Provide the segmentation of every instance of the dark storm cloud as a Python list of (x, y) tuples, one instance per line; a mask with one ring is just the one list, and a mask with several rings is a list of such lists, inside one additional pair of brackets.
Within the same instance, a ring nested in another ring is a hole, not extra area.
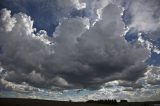
[(146, 49), (132, 45), (126, 42), (122, 36), (124, 31), (124, 24), (122, 21), (120, 14), (122, 10), (115, 5), (110, 4), (105, 8), (103, 10), (102, 20), (96, 23), (93, 27), (89, 28), (89, 20), (86, 18), (76, 18), (66, 19), (62, 20), (58, 27), (57, 27), (53, 37), (49, 38), (44, 31), (34, 34), (33, 23), (30, 18), (26, 15), (21, 13), (15, 14), (12, 18), (8, 10), (1, 10), (1, 14), (1, 18), (0, 22), (4, 23), (0, 28), (2, 29), (0, 35), (0, 45), (2, 48), (3, 53), (0, 56), (0, 60), (4, 69), (6, 69), (7, 74), (3, 76), (3, 79), (12, 82), (20, 84), (23, 82), (27, 82), (29, 85), (42, 88), (54, 89), (56, 87), (63, 89), (86, 88), (95, 89), (99, 87), (106, 82), (114, 80), (118, 80), (135, 81), (139, 78), (143, 76), (146, 69), (146, 64), (142, 62), (148, 57), (148, 53)]

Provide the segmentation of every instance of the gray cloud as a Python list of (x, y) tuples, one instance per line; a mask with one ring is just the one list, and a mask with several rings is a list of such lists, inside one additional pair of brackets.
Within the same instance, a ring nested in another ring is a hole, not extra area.
[[(147, 50), (143, 48), (128, 44), (121, 35), (123, 34), (124, 30), (124, 24), (121, 18), (120, 14), (122, 10), (115, 5), (110, 4), (105, 8), (103, 10), (102, 19), (89, 29), (89, 20), (86, 18), (78, 18), (65, 19), (61, 21), (54, 34), (53, 33), (54, 37), (50, 38), (45, 34), (45, 31), (41, 31), (36, 34), (33, 26), (33, 22), (30, 17), (22, 13), (16, 14), (12, 16), (8, 15), (8, 20), (0, 20), (3, 24), (2, 28), (7, 28), (9, 24), (4, 21), (12, 22), (13, 26), (10, 30), (2, 30), (0, 34), (0, 45), (2, 48), (3, 53), (0, 54), (0, 60), (4, 69), (6, 70), (6, 75), (2, 76), (5, 80), (19, 84), (25, 82), (32, 86), (36, 87), (52, 89), (52, 88), (57, 87), (60, 89), (90, 88), (91, 89), (99, 88), (103, 84), (108, 81), (117, 80), (135, 81), (140, 77), (144, 76), (144, 72), (146, 69), (146, 65), (144, 61), (149, 55)], [(1, 13), (9, 11), (4, 9)], [(5, 14), (2, 14), (1, 17), (5, 17)], [(13, 22), (13, 19), (17, 21)]]

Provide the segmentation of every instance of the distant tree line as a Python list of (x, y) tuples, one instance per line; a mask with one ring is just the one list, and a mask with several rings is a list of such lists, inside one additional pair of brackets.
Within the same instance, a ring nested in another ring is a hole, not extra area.
[(114, 99), (114, 100), (107, 99), (109, 100), (89, 100), (85, 103), (93, 103), (106, 104), (115, 105), (119, 103)]

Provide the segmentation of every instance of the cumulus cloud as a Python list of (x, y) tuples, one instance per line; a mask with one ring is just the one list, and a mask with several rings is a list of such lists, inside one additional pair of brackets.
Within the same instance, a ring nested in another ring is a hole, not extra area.
[(160, 24), (159, 22), (160, 22), (159, 18), (160, 18), (159, 14), (158, 16), (159, 10), (158, 12), (159, 8), (159, 1), (157, 0), (151, 0), (153, 1), (147, 0), (143, 0), (137, 1), (138, 0), (134, 1), (131, 4), (131, 6), (129, 11), (131, 12), (132, 17), (132, 21), (130, 27), (133, 27), (140, 31), (155, 31), (159, 28)]
[(14, 26), (16, 22), (15, 18), (11, 18), (11, 11), (7, 10), (8, 9), (5, 9), (1, 10), (1, 12), (0, 16), (2, 16), (0, 18), (1, 22), (0, 20), (1, 24), (0, 22), (1, 26), (1, 29), (0, 30), (3, 31), (7, 31), (7, 32), (11, 31)]
[(2, 30), (0, 34), (0, 45), (3, 51), (0, 55), (0, 60), (4, 69), (6, 70), (6, 75), (2, 76), (4, 80), (20, 84), (26, 82), (32, 86), (42, 88), (53, 89), (57, 87), (60, 89), (68, 89), (83, 88), (96, 89), (106, 82), (116, 80), (136, 81), (140, 77), (144, 76), (144, 73), (146, 69), (146, 65), (144, 62), (148, 56), (148, 51), (144, 48), (135, 46), (127, 43), (121, 35), (123, 34), (124, 30), (124, 24), (121, 18), (120, 14), (123, 10), (115, 5), (111, 4), (106, 6), (103, 10), (102, 19), (96, 23), (93, 27), (89, 28), (89, 18), (78, 18), (63, 19), (60, 23), (53, 35), (55, 37), (48, 37), (46, 32), (42, 30), (37, 33), (35, 28), (33, 28), (33, 22), (30, 17), (25, 14), (21, 13), (15, 14), (11, 17), (9, 10), (1, 10), (1, 13), (6, 12), (9, 14), (4, 13), (1, 17), (5, 17), (7, 14), (7, 20), (3, 20), (3, 26), (6, 28), (11, 25), (7, 23), (15, 24), (13, 25), (9, 32), (6, 30)]
[[(18, 97), (37, 98), (60, 100), (84, 101), (90, 99), (115, 99), (119, 100), (123, 98), (133, 101), (154, 100), (159, 100), (160, 88), (159, 66), (150, 66), (145, 62), (154, 52), (158, 55), (160, 51), (159, 43), (159, 1), (157, 0), (94, 0), (90, 1), (82, 0), (69, 0), (65, 1), (59, 0), (52, 1), (48, 0), (44, 2), (43, 0), (25, 1), (16, 0), (16, 5), (21, 8), (22, 12), (11, 15), (11, 11), (3, 8), (0, 12), (0, 91), (1, 89), (0, 95), (5, 95), (5, 91)], [(28, 3), (35, 4), (34, 6), (38, 11), (41, 10), (37, 18), (29, 16), (26, 7)], [(124, 37), (129, 30), (137, 33), (137, 41), (130, 43), (126, 41)], [(47, 36), (48, 30), (39, 30), (43, 24), (45, 27), (52, 29), (51, 25), (59, 23), (55, 30), (52, 37)], [(82, 17), (77, 17), (77, 14), (74, 19), (70, 13), (74, 11), (82, 11), (84, 16)], [(35, 21), (39, 23), (40, 27), (34, 28)], [(22, 3), (25, 6), (18, 5)], [(38, 21), (33, 19), (41, 19)]]
[[(142, 46), (146, 47), (151, 53), (151, 57), (152, 58), (148, 59), (152, 61), (153, 57), (154, 54), (159, 55), (159, 49), (160, 51), (159, 42), (159, 37), (160, 31), (159, 33), (160, 24), (159, 5), (159, 0), (122, 0), (113, 0), (112, 2), (117, 5), (123, 8), (124, 10), (122, 18), (125, 23), (125, 25), (128, 30), (125, 31), (128, 32), (123, 34), (125, 34), (127, 39), (134, 39), (134, 42), (132, 42), (132, 44), (138, 41), (139, 42), (140, 42)], [(157, 61), (155, 58), (155, 62), (150, 62), (150, 64), (154, 64), (158, 62)], [(134, 36), (135, 38), (135, 39), (133, 38)], [(130, 33), (131, 32), (133, 33)], [(134, 33), (136, 34), (133, 34)]]
[[(50, 36), (51, 36), (59, 22), (61, 20), (65, 17), (72, 17), (71, 14), (73, 10), (78, 11), (80, 11), (86, 8), (86, 3), (79, 0), (45, 0), (47, 1), (41, 0), (26, 0), (28, 1), (22, 0), (17, 0), (13, 1), (7, 0), (2, 0), (0, 9), (4, 8), (8, 8), (8, 9), (12, 10), (12, 13), (17, 13), (22, 12), (32, 17), (33, 20), (34, 18), (34, 27), (38, 28), (36, 29), (38, 30), (42, 30), (42, 29), (46, 30), (49, 35)], [(7, 5), (10, 4), (12, 5)]]
[(125, 13), (125, 18), (124, 16), (125, 20), (123, 21), (127, 22), (126, 24), (131, 28), (133, 28), (138, 31), (149, 32), (155, 31), (159, 29), (160, 24), (159, 23), (160, 20), (158, 19), (160, 18), (159, 13), (159, 0), (151, 0), (153, 1), (147, 0), (113, 0), (112, 2), (117, 5), (122, 7), (126, 10), (124, 11)]

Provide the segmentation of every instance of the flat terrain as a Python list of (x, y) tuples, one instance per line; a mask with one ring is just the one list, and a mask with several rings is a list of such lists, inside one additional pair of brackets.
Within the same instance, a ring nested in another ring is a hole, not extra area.
[(160, 104), (160, 102), (143, 102), (139, 103), (141, 102), (135, 103), (136, 102), (123, 103), (119, 103), (116, 105), (103, 104), (95, 103), (91, 103), (75, 102), (70, 102), (54, 101), (43, 100), (31, 99), (23, 99), (7, 98), (0, 98), (0, 106), (155, 106), (152, 104)]

